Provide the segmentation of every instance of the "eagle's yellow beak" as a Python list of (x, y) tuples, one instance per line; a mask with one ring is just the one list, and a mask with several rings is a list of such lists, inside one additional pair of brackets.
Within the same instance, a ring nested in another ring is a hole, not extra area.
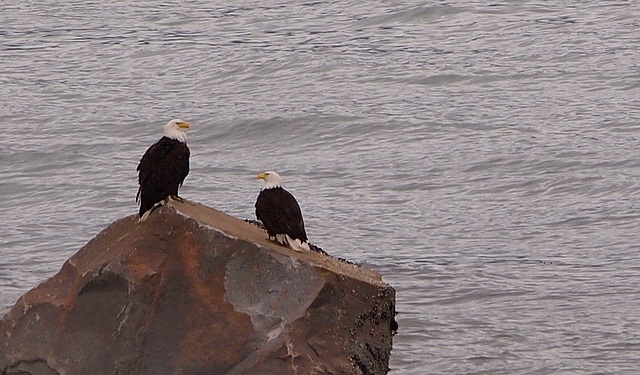
[(191, 129), (190, 128), (190, 124), (186, 122), (181, 122), (177, 124), (179, 128)]
[(257, 175), (257, 179), (263, 179), (263, 181), (266, 177), (266, 174), (265, 173), (261, 173)]

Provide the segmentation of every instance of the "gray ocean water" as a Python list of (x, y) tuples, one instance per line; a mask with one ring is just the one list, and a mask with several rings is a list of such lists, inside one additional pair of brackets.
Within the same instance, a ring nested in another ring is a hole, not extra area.
[(640, 3), (633, 1), (327, 1), (41, 1), (4, 0), (0, 5), (0, 310), (6, 313), (20, 295), (57, 272), (64, 261), (112, 221), (136, 212), (136, 166), (145, 149), (160, 137), (163, 124), (178, 116), (190, 122), (191, 169), (180, 195), (242, 218), (254, 218), (253, 207), (260, 185), (254, 175), (270, 168), (279, 171), (303, 208), (310, 240), (334, 255), (356, 261), (381, 273), (397, 289), (398, 329), (391, 361), (392, 374), (571, 374), (640, 374), (640, 202)]

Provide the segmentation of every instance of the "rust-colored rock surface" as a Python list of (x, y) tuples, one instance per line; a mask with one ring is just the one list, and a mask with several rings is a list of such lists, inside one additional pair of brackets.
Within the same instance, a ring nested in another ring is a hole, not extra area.
[(155, 211), (146, 222), (140, 223), (132, 216), (116, 221), (93, 239), (65, 263), (59, 273), (24, 295), (0, 323), (0, 374), (65, 375), (110, 374), (188, 375), (241, 374), (345, 374), (370, 375), (387, 373), (395, 322), (395, 291), (376, 273), (317, 252), (297, 253), (268, 240), (265, 232), (257, 227), (210, 208), (192, 202), (172, 203)]

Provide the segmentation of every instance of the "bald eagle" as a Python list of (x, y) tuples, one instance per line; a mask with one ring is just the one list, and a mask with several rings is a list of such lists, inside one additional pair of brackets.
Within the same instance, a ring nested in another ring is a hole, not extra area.
[(270, 239), (275, 238), (279, 243), (289, 247), (296, 251), (310, 250), (304, 224), (302, 213), (299, 205), (294, 196), (282, 187), (282, 178), (278, 173), (271, 171), (261, 173), (256, 177), (263, 180), (265, 185), (259, 194), (255, 206), (256, 217), (264, 224)]
[(135, 200), (140, 203), (140, 221), (144, 221), (155, 207), (163, 203), (165, 199), (171, 196), (178, 198), (178, 190), (189, 172), (189, 163), (190, 151), (186, 144), (186, 138), (185, 130), (191, 128), (188, 123), (180, 119), (175, 119), (168, 122), (164, 128), (164, 136), (147, 150), (143, 156), (137, 168), (138, 174), (139, 189)]

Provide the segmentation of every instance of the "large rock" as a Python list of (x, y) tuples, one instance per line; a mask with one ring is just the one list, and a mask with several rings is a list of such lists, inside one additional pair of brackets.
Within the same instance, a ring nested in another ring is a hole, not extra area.
[(297, 253), (270, 241), (260, 228), (199, 204), (173, 202), (155, 212), (141, 225), (133, 215), (116, 221), (93, 239), (65, 263), (59, 273), (23, 296), (0, 324), (0, 374), (66, 375), (135, 374), (163, 375), (198, 374), (386, 374), (395, 328), (395, 291), (375, 272), (317, 252)]

